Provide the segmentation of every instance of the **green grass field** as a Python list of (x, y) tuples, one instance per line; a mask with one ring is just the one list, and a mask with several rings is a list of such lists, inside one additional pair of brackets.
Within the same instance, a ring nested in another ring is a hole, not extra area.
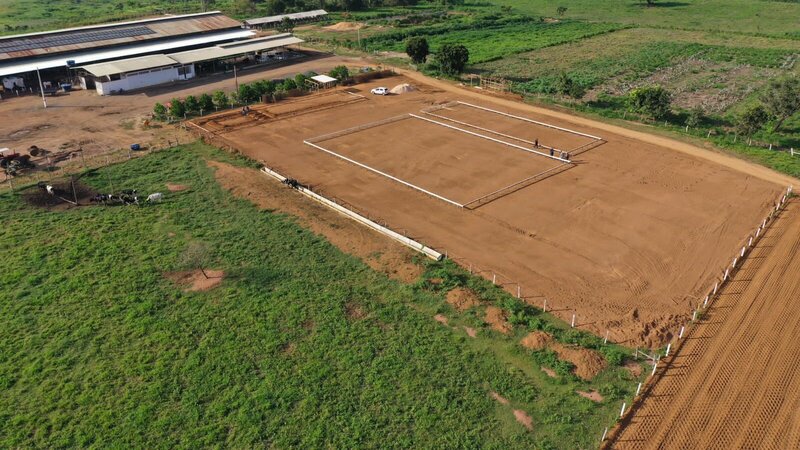
[[(623, 397), (630, 396), (636, 384), (624, 368), (614, 365), (587, 383), (568, 373), (570, 366), (547, 352), (527, 352), (515, 343), (530, 329), (548, 330), (560, 341), (597, 349), (615, 364), (626, 351), (583, 333), (576, 333), (550, 317), (527, 307), (484, 280), (471, 277), (450, 263), (426, 263), (425, 275), (412, 286), (392, 281), (298, 225), (291, 217), (260, 210), (218, 187), (204, 157), (242, 165), (251, 164), (197, 143), (115, 165), (85, 176), (82, 180), (100, 190), (135, 188), (145, 192), (164, 191), (166, 182), (188, 184), (189, 191), (167, 193), (162, 204), (136, 207), (83, 207), (60, 212), (25, 205), (19, 194), (0, 194), (0, 252), (4, 259), (0, 291), (0, 447), (196, 448), (201, 447), (273, 448), (594, 448), (603, 428), (611, 424)], [(188, 293), (165, 278), (163, 273), (180, 269), (179, 257), (189, 242), (205, 242), (212, 248), (213, 268), (226, 271), (226, 278), (216, 290)], [(443, 301), (446, 291), (457, 286), (470, 286), (484, 299), (514, 312), (515, 335), (503, 336), (486, 328), (474, 310), (458, 314)], [(480, 330), (475, 340), (432, 319), (437, 312)], [(527, 410), (533, 419), (533, 432), (514, 422), (511, 408)], [(579, 397), (574, 390), (596, 388), (607, 397), (601, 404)], [(555, 379), (543, 375), (538, 364), (554, 366), (562, 375)], [(488, 396), (494, 390), (512, 402), (503, 406)]]

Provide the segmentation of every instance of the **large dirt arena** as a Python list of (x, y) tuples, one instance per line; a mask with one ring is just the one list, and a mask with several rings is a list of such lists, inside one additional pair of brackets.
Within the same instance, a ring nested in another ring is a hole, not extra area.
[(790, 202), (704, 316), (691, 331), (673, 360), (657, 374), (657, 380), (633, 414), (624, 421), (621, 433), (610, 442), (608, 447), (624, 449), (800, 449), (800, 350), (797, 344), (797, 331), (800, 327), (800, 279), (797, 275), (800, 265), (800, 203)]
[[(568, 120), (536, 114), (522, 105), (515, 107), (493, 97), (469, 98), (460, 89), (429, 85), (401, 76), (397, 76), (284, 104), (257, 106), (246, 118), (237, 112), (204, 118), (199, 125), (220, 136), (247, 155), (325, 195), (347, 203), (399, 231), (444, 253), (489, 278), (498, 273), (498, 281), (515, 294), (518, 282), (523, 299), (540, 307), (546, 298), (550, 310), (566, 320), (577, 314), (577, 326), (629, 345), (659, 346), (667, 341), (741, 243), (741, 239), (757, 225), (783, 187), (706, 159)], [(370, 88), (410, 82), (417, 90), (400, 95), (372, 96)]]

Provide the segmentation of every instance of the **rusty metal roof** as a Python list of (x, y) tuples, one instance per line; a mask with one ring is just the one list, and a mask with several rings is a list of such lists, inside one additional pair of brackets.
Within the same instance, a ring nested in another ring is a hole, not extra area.
[(72, 52), (116, 45), (136, 43), (158, 39), (217, 31), (242, 27), (241, 23), (224, 15), (218, 11), (204, 13), (168, 16), (130, 22), (114, 23), (4, 37), (0, 38), (0, 61), (66, 52)]

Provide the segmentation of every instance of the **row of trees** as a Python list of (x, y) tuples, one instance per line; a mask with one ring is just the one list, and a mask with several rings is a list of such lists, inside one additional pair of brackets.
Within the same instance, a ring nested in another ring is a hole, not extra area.
[[(168, 107), (160, 103), (156, 103), (153, 112), (155, 118), (159, 120), (174, 119), (182, 119), (188, 116), (193, 116), (238, 105), (252, 104), (260, 101), (266, 96), (270, 96), (274, 99), (284, 98), (291, 93), (302, 93), (308, 89), (307, 79), (316, 73), (305, 74), (299, 73), (294, 77), (281, 80), (261, 80), (247, 84), (240, 84), (236, 91), (228, 94), (221, 90), (216, 91), (211, 94), (205, 93), (198, 97), (191, 95), (182, 100), (177, 98), (171, 100)], [(349, 78), (350, 74), (346, 66), (338, 66), (329, 71), (330, 76), (342, 80)]]
[[(792, 76), (778, 79), (771, 81), (758, 102), (744, 109), (734, 120), (734, 126), (737, 134), (749, 137), (766, 127), (771, 122), (773, 132), (779, 132), (785, 121), (800, 111), (800, 77)], [(650, 117), (654, 119), (664, 119), (671, 111), (671, 94), (661, 86), (649, 86), (632, 90), (629, 94), (628, 103), (630, 110)], [(692, 127), (698, 127), (704, 119), (702, 110), (695, 108), (687, 116), (686, 125)]]
[[(441, 72), (447, 75), (456, 75), (463, 72), (469, 57), (469, 52), (467, 48), (460, 44), (443, 44), (437, 51), (434, 56), (434, 61), (431, 62), (429, 69)], [(406, 43), (406, 52), (415, 64), (420, 64), (425, 63), (430, 53), (429, 45), (426, 39), (420, 36), (415, 36), (408, 39)]]

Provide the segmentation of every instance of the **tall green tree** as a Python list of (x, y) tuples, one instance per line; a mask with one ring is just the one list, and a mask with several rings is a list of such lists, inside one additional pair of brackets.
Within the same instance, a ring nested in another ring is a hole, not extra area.
[(282, 33), (292, 33), (294, 28), (294, 21), (288, 17), (284, 17), (279, 23), (277, 26), (277, 30)]
[(424, 62), (430, 52), (428, 42), (426, 38), (421, 36), (415, 36), (408, 39), (406, 43), (406, 52), (411, 58), (414, 63), (419, 64)]
[(646, 115), (655, 119), (659, 119), (664, 117), (670, 112), (671, 96), (669, 92), (661, 86), (656, 85), (638, 88), (633, 90), (629, 93), (628, 100), (629, 107), (631, 111)]
[(761, 99), (765, 110), (775, 118), (774, 131), (778, 131), (784, 123), (784, 121), (800, 111), (800, 77), (795, 76), (774, 80), (769, 84)]
[(463, 72), (469, 57), (469, 51), (464, 45), (458, 44), (443, 44), (436, 53), (436, 58), (442, 72), (448, 75), (456, 75)]
[(214, 110), (214, 105), (212, 96), (206, 93), (205, 93), (200, 96), (198, 100), (200, 109), (204, 112), (208, 112)]
[(181, 100), (177, 98), (173, 98), (170, 102), (169, 113), (170, 116), (176, 119), (184, 119), (186, 112), (184, 104)]
[(214, 106), (219, 109), (225, 109), (230, 105), (230, 101), (228, 95), (223, 91), (219, 90), (212, 93), (212, 98)]
[(762, 129), (769, 120), (770, 116), (764, 106), (759, 104), (748, 108), (738, 116), (736, 123), (736, 130), (738, 134), (749, 137)]

